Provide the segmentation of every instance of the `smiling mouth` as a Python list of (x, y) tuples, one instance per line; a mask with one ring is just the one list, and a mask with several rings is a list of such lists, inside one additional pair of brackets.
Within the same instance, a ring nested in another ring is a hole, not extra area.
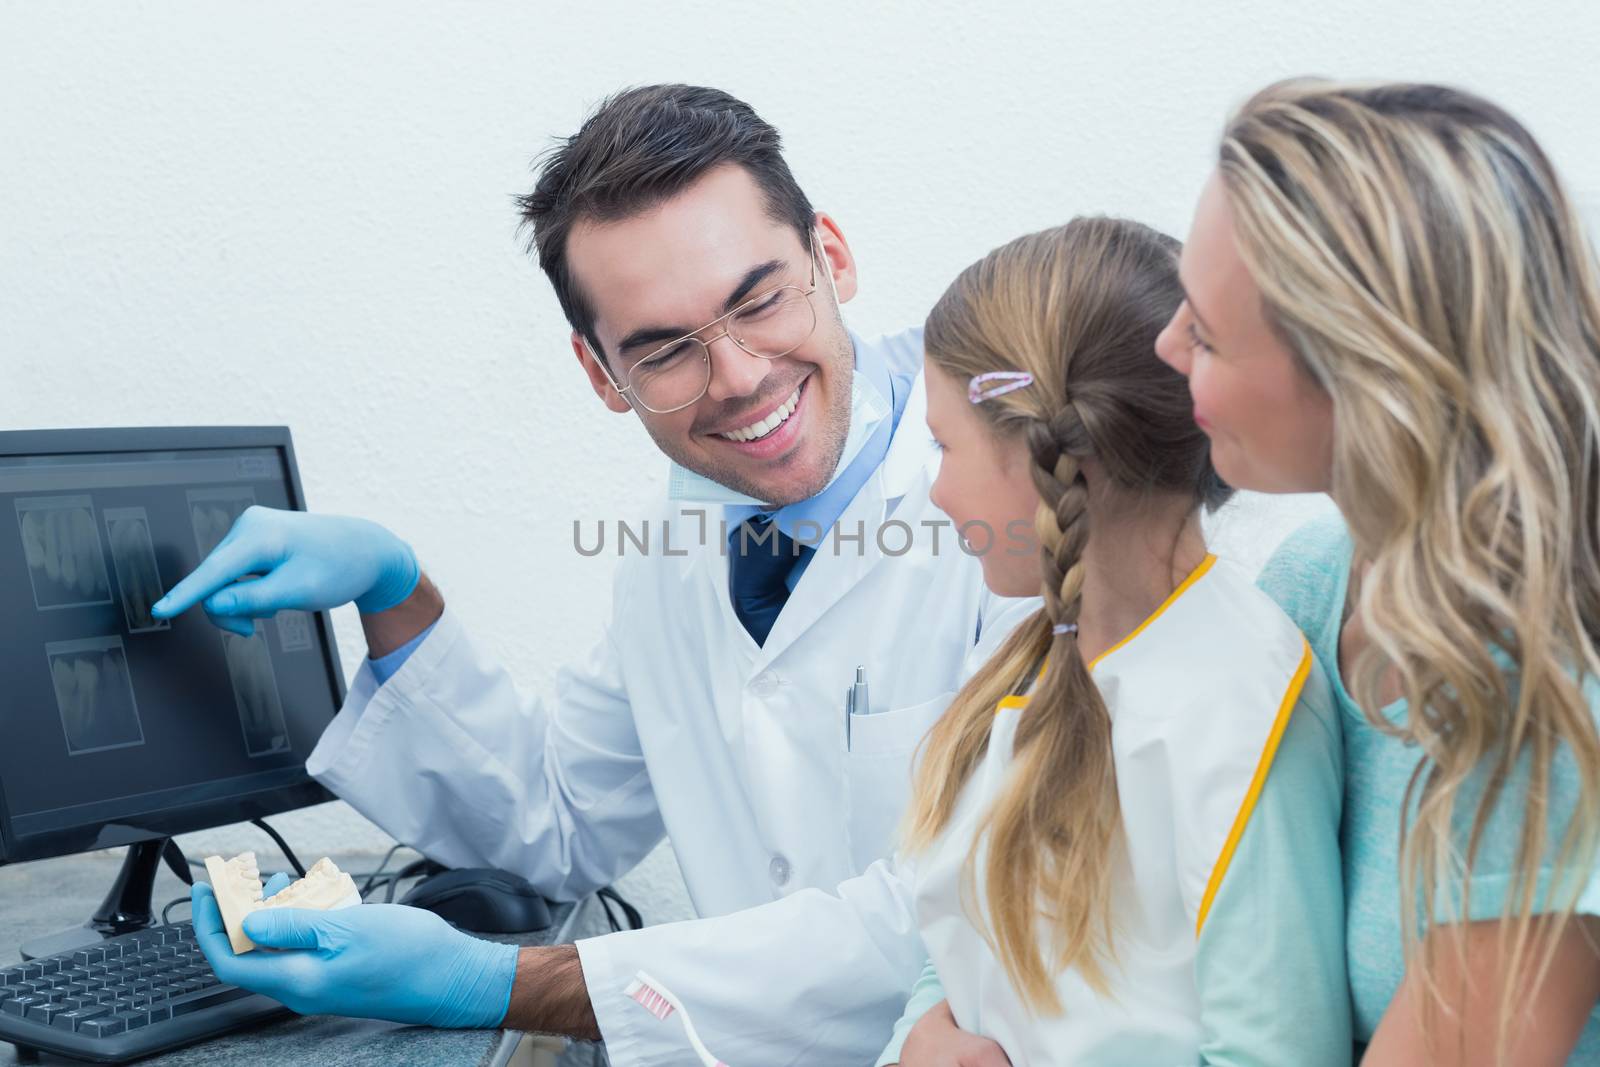
[(804, 386), (803, 380), (784, 402), (764, 418), (748, 425), (731, 431), (718, 433), (712, 435), (732, 442), (745, 443), (762, 439), (776, 430), (786, 422), (797, 408)]

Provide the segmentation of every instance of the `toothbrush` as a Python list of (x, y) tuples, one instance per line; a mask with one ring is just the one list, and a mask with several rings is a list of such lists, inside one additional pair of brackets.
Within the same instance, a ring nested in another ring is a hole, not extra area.
[(729, 1067), (709, 1052), (700, 1040), (686, 1011), (679, 1000), (663, 985), (641, 969), (625, 989), (625, 993), (658, 1018), (664, 1020), (676, 1012), (679, 1016), (688, 1040), (704, 1067)]

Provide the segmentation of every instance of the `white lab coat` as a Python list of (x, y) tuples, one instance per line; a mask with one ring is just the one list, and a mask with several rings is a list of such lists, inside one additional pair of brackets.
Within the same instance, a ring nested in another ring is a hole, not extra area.
[[(611, 623), (584, 663), (561, 671), (553, 705), (522, 696), (449, 610), (394, 676), (380, 688), (364, 664), (342, 709), (307, 762), (312, 775), (398, 839), (454, 866), (490, 865), (521, 873), (552, 898), (574, 898), (616, 880), (668, 834), (698, 914), (728, 919), (663, 926), (579, 943), (584, 973), (613, 1065), (695, 1063), (676, 1020), (659, 1021), (622, 993), (638, 969), (648, 970), (685, 1002), (709, 1047), (734, 1065), (871, 1062), (884, 1043), (924, 959), (911, 925), (908, 886), (877, 858), (888, 855), (908, 794), (912, 751), (967, 675), (1038, 602), (994, 597), (928, 495), (939, 458), (925, 424), (926, 397), (920, 372), (883, 463), (846, 509), (837, 529), (865, 540), (821, 544), (762, 647), (755, 644), (732, 611), (720, 507), (709, 508), (707, 537), (682, 505), (671, 508), (670, 556), (654, 521), (652, 552), (625, 557), (614, 579)], [(866, 665), (875, 715), (856, 718), (846, 751), (844, 697), (857, 664)], [(920, 335), (916, 331), (880, 340), (892, 368), (921, 366)], [(732, 913), (781, 900), (784, 906), (751, 922)], [(906, 529), (915, 535), (910, 551), (899, 554)]]
[[(987, 917), (987, 894), (981, 874), (972, 882), (973, 899), (964, 896), (966, 862), (982, 819), (1011, 774), (1016, 729), (1027, 698), (1006, 698), (997, 711), (987, 750), (964, 789), (945, 831), (918, 860), (912, 880), (919, 927), (958, 1025), (999, 1042), (1015, 1067), (1199, 1064), (1205, 1033), (1196, 976), (1198, 950), (1244, 953), (1273, 935), (1272, 929), (1233, 931), (1221, 942), (1201, 942), (1199, 931), (1226, 873), (1288, 721), (1313, 670), (1311, 649), (1292, 621), (1237, 566), (1210, 560), (1202, 572), (1127, 640), (1090, 665), (1113, 721), (1112, 748), (1121, 807), (1121, 839), (1113, 870), (1114, 964), (1108, 967), (1109, 991), (1098, 993), (1072, 967), (1057, 974), (1054, 984), (1063, 1011), (1043, 1017), (1030, 1011), (970, 912)], [(976, 852), (977, 872), (987, 869), (986, 837)]]

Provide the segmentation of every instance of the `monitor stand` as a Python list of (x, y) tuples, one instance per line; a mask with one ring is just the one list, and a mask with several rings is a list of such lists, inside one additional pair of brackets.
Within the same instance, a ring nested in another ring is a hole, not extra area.
[(27, 941), (20, 948), (24, 960), (54, 955), (93, 945), (104, 939), (150, 926), (156, 921), (151, 904), (155, 878), (164, 852), (172, 843), (169, 837), (129, 845), (120, 872), (96, 912), (86, 923)]

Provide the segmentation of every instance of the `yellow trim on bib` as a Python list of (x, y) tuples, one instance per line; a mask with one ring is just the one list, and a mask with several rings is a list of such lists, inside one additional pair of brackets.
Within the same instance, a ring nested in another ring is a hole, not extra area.
[(1206, 574), (1217, 561), (1215, 554), (1208, 554), (1158, 608), (1130, 633), (1094, 658), (1087, 666), (1091, 671), (1108, 656), (1126, 646), (1163, 614), (1198, 581)]
[(1197, 914), (1196, 937), (1200, 935), (1212, 904), (1261, 792), (1287, 725), (1312, 668), (1313, 658), (1309, 643), (1302, 638), (1303, 646), (1302, 658), (1284, 696), (1245, 797), (1209, 879)]
[[(1208, 554), (1191, 573), (1178, 585), (1162, 604), (1132, 631), (1088, 663), (1087, 668), (1090, 672), (1108, 656), (1129, 644), (1164, 613), (1212, 568), (1218, 558), (1213, 554)], [(1028, 694), (1004, 696), (997, 705), (996, 711), (1025, 708), (1030, 698)], [(1040, 668), (1039, 676), (1041, 679), (1048, 668), (1048, 659)]]

